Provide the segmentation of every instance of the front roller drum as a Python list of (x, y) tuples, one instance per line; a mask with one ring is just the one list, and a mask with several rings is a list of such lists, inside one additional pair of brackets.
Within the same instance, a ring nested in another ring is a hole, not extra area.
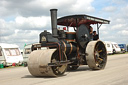
[(97, 70), (104, 69), (107, 61), (107, 53), (106, 48), (103, 42), (98, 40), (99, 41), (90, 41), (87, 46), (86, 51), (87, 55), (86, 56), (86, 60), (89, 67), (93, 70)]
[[(50, 63), (56, 63), (59, 59), (58, 51), (55, 49), (47, 49), (43, 50), (37, 50), (32, 52), (29, 57), (28, 64), (28, 69), (30, 73), (34, 76), (58, 76), (64, 74), (65, 70), (66, 70), (67, 66), (66, 64), (62, 65), (54, 66), (49, 66)], [(66, 61), (66, 57), (64, 56), (63, 60)]]

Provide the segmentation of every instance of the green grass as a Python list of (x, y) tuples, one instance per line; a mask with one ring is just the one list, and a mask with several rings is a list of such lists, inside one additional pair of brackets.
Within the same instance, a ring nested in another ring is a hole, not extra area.
[(22, 67), (24, 66), (7, 66), (3, 68), (0, 68), (1, 69), (11, 68)]
[(123, 54), (128, 54), (128, 52), (127, 52)]

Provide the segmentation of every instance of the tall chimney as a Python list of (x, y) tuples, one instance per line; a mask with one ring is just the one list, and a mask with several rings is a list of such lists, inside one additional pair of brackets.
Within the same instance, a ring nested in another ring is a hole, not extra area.
[(51, 19), (52, 31), (52, 36), (56, 38), (58, 37), (57, 28), (57, 9), (50, 9), (51, 13)]

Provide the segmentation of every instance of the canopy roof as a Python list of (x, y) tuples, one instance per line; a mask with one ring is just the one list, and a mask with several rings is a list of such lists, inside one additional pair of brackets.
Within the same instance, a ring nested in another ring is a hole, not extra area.
[(57, 24), (60, 25), (64, 26), (77, 27), (81, 25), (82, 24), (109, 24), (110, 22), (111, 21), (107, 20), (95, 17), (87, 15), (71, 15), (69, 16), (65, 16), (57, 19)]

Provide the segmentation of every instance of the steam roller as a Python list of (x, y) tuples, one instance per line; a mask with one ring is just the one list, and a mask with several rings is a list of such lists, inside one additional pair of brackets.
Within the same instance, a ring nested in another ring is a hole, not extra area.
[[(95, 70), (97, 70), (104, 69), (106, 65), (107, 59), (107, 54), (106, 49), (104, 44), (99, 38), (99, 29), (102, 24), (109, 24), (110, 22), (111, 21), (107, 20), (91, 16), (87, 15), (71, 15), (62, 17), (57, 19), (57, 9), (51, 9), (51, 17), (52, 33), (51, 33), (46, 30), (45, 31), (40, 33), (39, 43), (37, 44), (33, 44), (31, 49), (33, 50), (29, 56), (28, 63), (28, 69), (31, 74), (31, 75), (36, 76), (60, 76), (64, 74), (66, 70), (75, 70), (81, 65), (88, 65), (90, 69)], [(92, 27), (89, 25), (93, 25), (96, 24), (97, 26), (97, 30), (98, 34), (96, 36), (91, 33), (92, 31)], [(73, 29), (73, 32), (69, 31), (69, 29)], [(61, 27), (56, 27), (59, 26)], [(95, 36), (95, 40), (94, 38)]]

